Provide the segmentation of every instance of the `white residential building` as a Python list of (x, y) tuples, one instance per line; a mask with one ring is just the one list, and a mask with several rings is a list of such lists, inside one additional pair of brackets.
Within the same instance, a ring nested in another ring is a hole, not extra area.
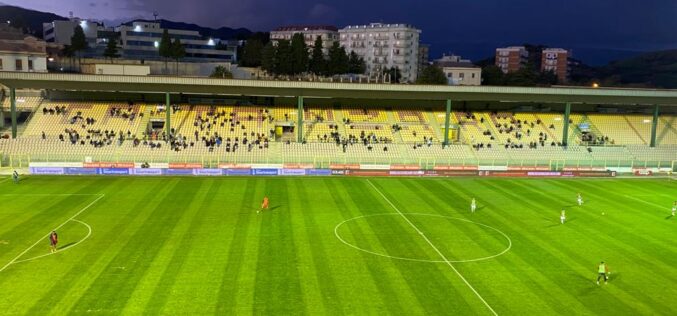
[(315, 41), (318, 36), (322, 37), (323, 45), (323, 51), (326, 55), (329, 47), (333, 46), (333, 43), (338, 41), (339, 37), (338, 29), (334, 26), (320, 25), (302, 25), (300, 26), (286, 26), (280, 27), (270, 32), (270, 39), (275, 45), (280, 40), (286, 40), (290, 41), (294, 34), (299, 33), (303, 35), (305, 42), (308, 47), (314, 47)]
[(64, 45), (71, 45), (71, 39), (77, 25), (81, 26), (82, 28), (89, 46), (94, 47), (98, 44), (102, 44), (104, 39), (113, 33), (113, 28), (107, 28), (101, 23), (95, 21), (73, 18), (69, 20), (59, 20), (48, 23), (43, 23), (43, 37), (46, 42)]
[(381, 75), (391, 68), (396, 68), (400, 70), (403, 81), (414, 82), (417, 78), (419, 59), (419, 36), (422, 31), (407, 24), (394, 24), (373, 23), (366, 25), (348, 26), (339, 30), (340, 43), (349, 53), (352, 51), (365, 60), (367, 74), (371, 77), (376, 77)]
[(0, 71), (38, 72), (47, 72), (46, 57), (46, 42), (29, 35), (25, 35), (18, 29), (13, 28), (6, 24), (0, 24)]
[[(122, 49), (123, 57), (127, 58), (144, 59), (155, 59), (159, 58), (158, 48), (164, 30), (159, 22), (140, 20), (136, 20), (116, 27), (115, 31), (119, 33)], [(213, 61), (234, 62), (236, 58), (237, 47), (219, 39), (203, 37), (198, 31), (184, 30), (168, 29), (168, 33), (172, 39), (179, 38), (186, 51), (185, 61), (204, 61), (209, 60)], [(226, 45), (226, 49), (216, 49), (220, 43)]]
[(460, 58), (462, 57), (453, 55), (445, 56), (434, 61), (434, 65), (442, 69), (447, 79), (449, 85), (472, 85), (477, 86), (481, 85), (481, 67), (475, 65), (469, 60)]

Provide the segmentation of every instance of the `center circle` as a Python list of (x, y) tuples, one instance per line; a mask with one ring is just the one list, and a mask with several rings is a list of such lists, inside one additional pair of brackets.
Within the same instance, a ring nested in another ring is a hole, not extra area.
[(382, 213), (355, 217), (339, 223), (334, 230), (335, 235), (340, 241), (348, 246), (360, 251), (383, 257), (402, 260), (422, 262), (446, 262), (455, 263), (474, 262), (491, 259), (504, 254), (511, 249), (512, 241), (505, 233), (491, 226), (466, 219), (436, 214), (416, 213)]

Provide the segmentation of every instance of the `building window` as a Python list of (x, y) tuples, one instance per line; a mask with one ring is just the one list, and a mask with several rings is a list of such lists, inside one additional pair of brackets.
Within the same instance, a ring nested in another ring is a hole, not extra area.
[(0, 58), (0, 70), (4, 69), (3, 68), (3, 59)]
[(471, 77), (474, 79), (476, 76), (476, 74), (474, 73), (472, 73)]
[(17, 59), (15, 63), (15, 67), (16, 71), (21, 71), (23, 70), (22, 61), (23, 60)]
[(459, 78), (463, 79), (464, 78), (464, 74), (462, 71), (459, 75)]
[(33, 60), (28, 60), (28, 70), (30, 71), (34, 70), (33, 67)]

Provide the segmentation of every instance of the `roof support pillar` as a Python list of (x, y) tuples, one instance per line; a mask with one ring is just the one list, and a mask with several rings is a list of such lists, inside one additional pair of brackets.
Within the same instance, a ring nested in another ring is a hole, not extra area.
[(170, 93), (166, 92), (165, 95), (165, 108), (166, 112), (165, 127), (167, 138), (168, 140), (171, 133), (171, 110), (170, 97)]
[(443, 148), (449, 146), (449, 133), (451, 109), (452, 103), (451, 99), (447, 99), (446, 102), (445, 122), (444, 129), (444, 137)]
[(297, 128), (296, 126), (297, 132), (297, 142), (301, 143), (303, 140), (303, 123), (304, 103), (303, 96), (298, 96), (297, 101)]
[(564, 118), (562, 142), (562, 146), (567, 147), (568, 145), (568, 141), (569, 123), (570, 119), (571, 103), (566, 103), (565, 108)]
[(15, 88), (10, 88), (10, 101), (11, 123), (11, 130), (12, 138), (15, 139), (17, 138), (17, 123), (16, 102), (16, 93)]
[(655, 105), (654, 107), (652, 124), (651, 129), (651, 134), (650, 147), (654, 147), (656, 146), (657, 128), (659, 117), (659, 105)]

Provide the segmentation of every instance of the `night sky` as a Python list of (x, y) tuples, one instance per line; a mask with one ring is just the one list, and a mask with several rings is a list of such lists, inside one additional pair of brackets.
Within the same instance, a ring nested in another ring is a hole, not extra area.
[(496, 46), (530, 43), (573, 49), (574, 56), (593, 64), (599, 64), (631, 52), (677, 48), (677, 0), (442, 0), (346, 0), (321, 2), (317, 0), (120, 0), (0, 0), (6, 3), (67, 16), (69, 11), (73, 11), (75, 16), (115, 21), (138, 17), (151, 18), (155, 10), (162, 18), (214, 27), (245, 27), (255, 31), (268, 31), (277, 26), (291, 24), (331, 24), (341, 27), (350, 24), (366, 24), (370, 22), (409, 23), (423, 30), (422, 42), (431, 44), (432, 58), (445, 53), (455, 53), (475, 60), (491, 56)]

